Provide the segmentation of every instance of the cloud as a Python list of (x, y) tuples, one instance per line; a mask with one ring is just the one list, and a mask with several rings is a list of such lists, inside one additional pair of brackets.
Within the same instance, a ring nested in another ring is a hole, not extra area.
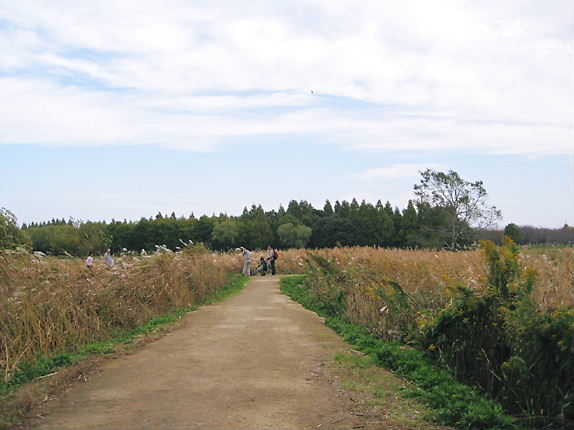
[(306, 137), (309, 142), (331, 142), (359, 151), (432, 151), (531, 154), (572, 154), (573, 112), (572, 102), (574, 58), (571, 40), (570, 2), (553, 2), (551, 6), (530, 2), (451, 2), (318, 1), (289, 3), (249, 1), (236, 6), (220, 2), (194, 2), (175, 0), (161, 3), (101, 0), (89, 3), (63, 1), (56, 4), (25, 0), (14, 2), (0, 0), (3, 18), (0, 27), (0, 142), (77, 145), (154, 144), (196, 151), (213, 150), (237, 138), (293, 134)]
[(367, 170), (360, 175), (360, 178), (364, 180), (389, 179), (407, 178), (419, 176), (419, 172), (427, 169), (428, 168), (438, 169), (437, 165), (399, 163), (386, 167)]

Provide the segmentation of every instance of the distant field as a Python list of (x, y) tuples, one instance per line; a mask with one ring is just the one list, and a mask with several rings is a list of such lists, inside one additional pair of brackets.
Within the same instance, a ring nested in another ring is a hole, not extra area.
[[(424, 291), (435, 293), (439, 296), (444, 295), (446, 288), (454, 282), (460, 282), (474, 289), (484, 288), (487, 274), (487, 266), (480, 250), (458, 252), (422, 250), (380, 249), (364, 247), (351, 247), (319, 250), (315, 251), (297, 250), (283, 251), (277, 265), (281, 273), (304, 273), (306, 269), (306, 259), (309, 253), (318, 255), (330, 261), (341, 268), (346, 267), (349, 271), (362, 266), (396, 281), (407, 291)], [(541, 309), (545, 310), (574, 304), (572, 285), (574, 274), (574, 252), (572, 248), (564, 247), (546, 247), (521, 250), (521, 260), (523, 265), (536, 269), (538, 275), (534, 291), (537, 302)], [(222, 258), (230, 266), (235, 256), (229, 255)]]

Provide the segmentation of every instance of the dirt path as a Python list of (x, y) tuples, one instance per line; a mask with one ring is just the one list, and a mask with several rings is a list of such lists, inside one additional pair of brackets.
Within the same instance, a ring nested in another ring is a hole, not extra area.
[(131, 355), (105, 362), (101, 373), (86, 383), (77, 385), (60, 400), (48, 406), (43, 420), (38, 419), (31, 423), (37, 429), (272, 429), (354, 428), (390, 428), (370, 423), (368, 417), (348, 414), (353, 401), (329, 381), (329, 367), (336, 353), (351, 349), (315, 315), (279, 292), (278, 278), (252, 278), (245, 291), (223, 302), (199, 309), (188, 316), (185, 325)]

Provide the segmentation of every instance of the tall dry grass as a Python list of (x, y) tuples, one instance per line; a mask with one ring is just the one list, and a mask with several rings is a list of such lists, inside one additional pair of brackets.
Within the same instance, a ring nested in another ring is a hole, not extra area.
[[(152, 257), (120, 257), (111, 270), (100, 260), (92, 270), (86, 268), (82, 259), (39, 258), (29, 254), (21, 255), (0, 254), (0, 370), (6, 380), (18, 364), (41, 353), (48, 354), (108, 338), (118, 332), (133, 329), (156, 317), (178, 308), (185, 308), (199, 303), (227, 283), (226, 273), (241, 273), (242, 257), (236, 252), (220, 254), (194, 248), (178, 254), (156, 255)], [(396, 280), (408, 294), (417, 298), (420, 311), (442, 308), (448, 298), (445, 292), (455, 282), (481, 289), (488, 269), (479, 251), (457, 252), (419, 250), (417, 251), (356, 247), (318, 250), (283, 250), (277, 264), (278, 273), (307, 273), (310, 254), (317, 255), (346, 274), (351, 293), (347, 298), (355, 304), (350, 307), (358, 320), (391, 323), (391, 316), (381, 320), (379, 312), (385, 301), (375, 293), (375, 288), (386, 288), (385, 279)], [(539, 305), (543, 310), (572, 305), (573, 252), (571, 248), (523, 250), (523, 264), (534, 268), (540, 273), (534, 290)], [(254, 251), (254, 259), (267, 255), (265, 251)], [(378, 333), (393, 329), (386, 326), (375, 328)]]
[[(384, 339), (391, 340), (399, 336), (404, 327), (423, 324), (446, 306), (450, 299), (449, 292), (455, 285), (463, 285), (478, 290), (485, 288), (488, 271), (487, 263), (480, 250), (457, 252), (446, 251), (389, 249), (366, 247), (344, 247), (340, 248), (315, 250), (293, 249), (280, 251), (280, 257), (276, 264), (278, 274), (295, 273), (303, 274), (316, 269), (317, 265), (310, 256), (316, 256), (332, 266), (337, 275), (330, 282), (333, 289), (341, 288), (345, 296), (347, 316), (357, 323), (365, 326)], [(574, 271), (573, 248), (554, 248), (534, 249), (522, 248), (521, 261), (524, 267), (533, 267), (538, 273), (534, 294), (538, 308), (543, 311), (572, 306), (574, 301), (572, 286)], [(389, 281), (396, 281), (409, 296), (409, 309), (413, 312), (404, 312), (399, 309), (387, 309), (383, 316), (380, 309), (400, 300)], [(240, 272), (242, 260), (236, 253), (218, 255), (226, 269)], [(336, 291), (325, 292), (324, 301), (331, 300)], [(266, 251), (254, 251), (254, 259), (266, 255)]]
[[(408, 293), (420, 293), (444, 298), (446, 289), (457, 282), (473, 288), (483, 288), (487, 275), (487, 264), (480, 250), (457, 252), (444, 251), (389, 249), (365, 247), (345, 247), (332, 249), (311, 250), (293, 249), (281, 251), (276, 266), (279, 274), (306, 273), (308, 267), (307, 263), (310, 254), (317, 255), (331, 262), (338, 268), (354, 273), (362, 269), (379, 274), (397, 281)], [(538, 304), (542, 310), (563, 307), (573, 306), (574, 253), (572, 248), (523, 248), (520, 253), (523, 266), (535, 268), (538, 274), (534, 294)], [(228, 271), (240, 271), (242, 262), (237, 253), (216, 254)], [(265, 251), (254, 251), (254, 258), (267, 255)]]
[[(483, 251), (453, 252), (391, 250), (367, 248), (345, 248), (307, 252), (307, 299), (327, 314), (363, 326), (383, 340), (401, 340), (423, 348), (463, 381), (480, 387), (510, 411), (521, 415), (528, 425), (571, 424), (574, 417), (572, 410), (572, 331), (574, 324), (572, 309), (573, 252), (571, 248), (519, 249), (509, 241), (503, 247), (487, 246)], [(305, 258), (303, 252), (283, 252), (284, 261)]]
[(91, 270), (85, 267), (83, 260), (74, 259), (66, 260), (47, 257), (41, 258), (29, 254), (21, 255), (0, 254), (0, 370), (6, 383), (18, 364), (42, 354), (70, 351), (78, 346), (105, 339), (123, 331), (132, 330), (154, 318), (180, 308), (187, 308), (200, 303), (207, 297), (222, 288), (228, 281), (227, 273), (231, 268), (222, 263), (217, 256), (199, 248), (194, 248), (178, 254), (163, 254), (144, 258), (136, 257), (120, 257), (113, 268), (109, 268), (100, 260)]

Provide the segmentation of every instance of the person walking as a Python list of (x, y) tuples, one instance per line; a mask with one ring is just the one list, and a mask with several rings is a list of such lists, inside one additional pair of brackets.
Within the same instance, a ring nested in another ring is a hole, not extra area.
[(109, 247), (104, 255), (104, 259), (108, 267), (113, 267), (114, 264), (113, 253)]
[(271, 274), (274, 275), (276, 274), (276, 267), (275, 263), (278, 257), (278, 252), (270, 245), (268, 245), (268, 251), (269, 255), (268, 259), (270, 263), (271, 269)]
[(91, 269), (92, 268), (94, 263), (93, 252), (90, 252), (86, 260), (86, 267)]
[(241, 247), (244, 264), (243, 267), (243, 274), (247, 276), (251, 276), (251, 270), (252, 252), (245, 248), (246, 247)]

